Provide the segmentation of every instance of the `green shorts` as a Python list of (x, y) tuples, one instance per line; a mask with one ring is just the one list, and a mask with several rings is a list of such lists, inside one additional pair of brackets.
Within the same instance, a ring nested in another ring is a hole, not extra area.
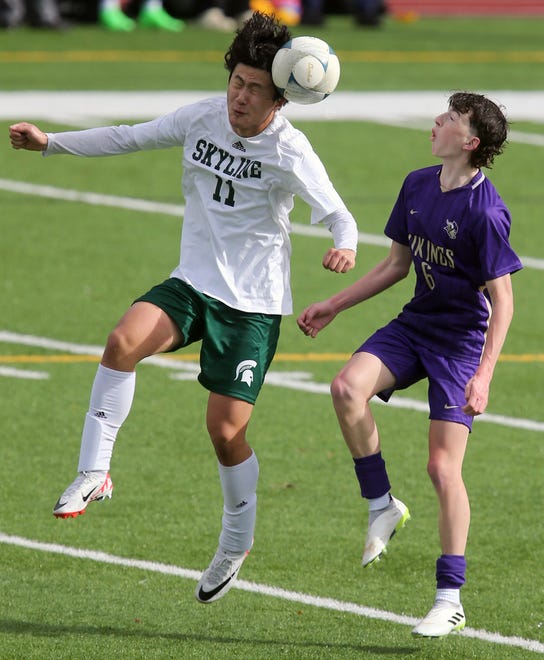
[(183, 336), (183, 343), (180, 348), (201, 340), (199, 383), (212, 392), (233, 397), (254, 404), (276, 350), (282, 316), (262, 313), (248, 313), (234, 309), (215, 299), (199, 292), (178, 278), (171, 278), (153, 288), (133, 302), (143, 301), (152, 303), (167, 313), (178, 327)]

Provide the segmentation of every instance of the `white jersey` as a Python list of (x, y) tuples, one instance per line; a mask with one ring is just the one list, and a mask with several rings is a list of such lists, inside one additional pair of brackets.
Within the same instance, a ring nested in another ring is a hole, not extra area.
[(334, 220), (331, 226), (336, 247), (357, 250), (357, 231), (355, 222), (330, 181), (324, 167), (305, 136), (278, 113), (266, 129), (256, 137), (244, 138), (233, 132), (228, 119), (226, 98), (212, 98), (182, 108), (152, 121), (131, 126), (118, 126), (52, 134), (48, 134), (49, 141), (45, 155), (67, 153), (84, 156), (105, 156), (135, 151), (183, 146), (183, 192), (186, 204), (181, 240), (180, 262), (170, 275), (185, 281), (197, 290), (241, 311), (274, 314), (292, 314), (292, 296), (290, 286), (290, 213), (296, 194), (311, 206), (311, 222), (329, 224), (331, 213)]

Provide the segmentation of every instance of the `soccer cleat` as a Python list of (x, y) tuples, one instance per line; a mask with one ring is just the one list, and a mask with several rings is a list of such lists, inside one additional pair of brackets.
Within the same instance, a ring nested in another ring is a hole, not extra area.
[(391, 502), (388, 507), (369, 524), (362, 562), (363, 567), (369, 566), (380, 560), (381, 556), (386, 553), (386, 547), (389, 541), (396, 532), (403, 527), (410, 516), (409, 509), (400, 501), (391, 496)]
[(99, 21), (105, 28), (112, 31), (125, 32), (132, 31), (135, 27), (135, 21), (128, 16), (119, 8), (107, 8), (99, 11)]
[(441, 637), (447, 635), (452, 632), (461, 630), (465, 627), (466, 621), (462, 605), (458, 605), (444, 600), (437, 600), (427, 615), (412, 631), (413, 636), (426, 637)]
[(113, 484), (108, 472), (102, 471), (95, 471), (85, 472), (80, 473), (74, 481), (63, 493), (55, 505), (53, 511), (53, 515), (58, 518), (66, 518), (75, 517), (84, 513), (87, 506), (90, 502), (103, 500), (112, 496)]
[(140, 25), (145, 28), (158, 29), (175, 32), (179, 32), (183, 30), (185, 26), (184, 21), (171, 17), (162, 7), (150, 8), (144, 7), (139, 14), (138, 21)]
[(222, 597), (230, 590), (238, 575), (240, 569), (245, 559), (249, 553), (249, 550), (239, 553), (234, 554), (226, 552), (219, 547), (216, 553), (208, 568), (204, 571), (196, 588), (195, 592), (195, 596), (198, 601), (204, 603), (210, 603)]

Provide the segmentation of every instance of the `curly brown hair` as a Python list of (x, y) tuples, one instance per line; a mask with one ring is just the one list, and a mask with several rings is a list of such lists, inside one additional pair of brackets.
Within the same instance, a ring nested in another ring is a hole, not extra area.
[[(234, 39), (224, 57), (225, 67), (229, 72), (229, 79), (238, 64), (243, 64), (258, 69), (271, 72), (272, 62), (276, 53), (285, 43), (291, 39), (291, 35), (287, 27), (272, 17), (259, 12), (255, 12), (237, 31)], [(281, 96), (278, 91), (277, 98)]]
[(458, 113), (469, 115), (470, 126), (475, 135), (480, 139), (480, 144), (471, 154), (470, 164), (474, 167), (484, 167), (491, 168), (495, 157), (503, 152), (507, 137), (509, 124), (501, 108), (491, 100), (480, 94), (468, 92), (455, 92), (448, 100), (449, 106)]

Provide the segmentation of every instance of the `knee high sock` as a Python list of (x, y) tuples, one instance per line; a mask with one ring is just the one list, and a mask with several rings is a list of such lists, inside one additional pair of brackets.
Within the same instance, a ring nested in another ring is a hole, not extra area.
[(466, 562), (464, 555), (455, 555), (443, 554), (438, 559), (436, 563), (436, 574), (437, 586), (436, 599), (449, 601), (459, 605), (460, 602), (460, 590), (465, 582)]
[(122, 372), (110, 369), (100, 364), (96, 374), (91, 393), (89, 408), (85, 418), (81, 443), (78, 471), (109, 470), (113, 447), (118, 431), (128, 415), (131, 407), (135, 389), (135, 372)]
[(385, 462), (382, 457), (381, 452), (365, 457), (353, 459), (355, 471), (360, 487), (362, 497), (371, 500), (380, 498), (389, 493), (391, 488), (386, 469)]
[(252, 546), (255, 525), (257, 500), (256, 491), (259, 473), (259, 466), (256, 456), (253, 452), (250, 457), (240, 464), (229, 467), (218, 464), (220, 479), (223, 492), (224, 504), (222, 522), (222, 529), (219, 540), (219, 544), (223, 550), (234, 553), (248, 551)]

